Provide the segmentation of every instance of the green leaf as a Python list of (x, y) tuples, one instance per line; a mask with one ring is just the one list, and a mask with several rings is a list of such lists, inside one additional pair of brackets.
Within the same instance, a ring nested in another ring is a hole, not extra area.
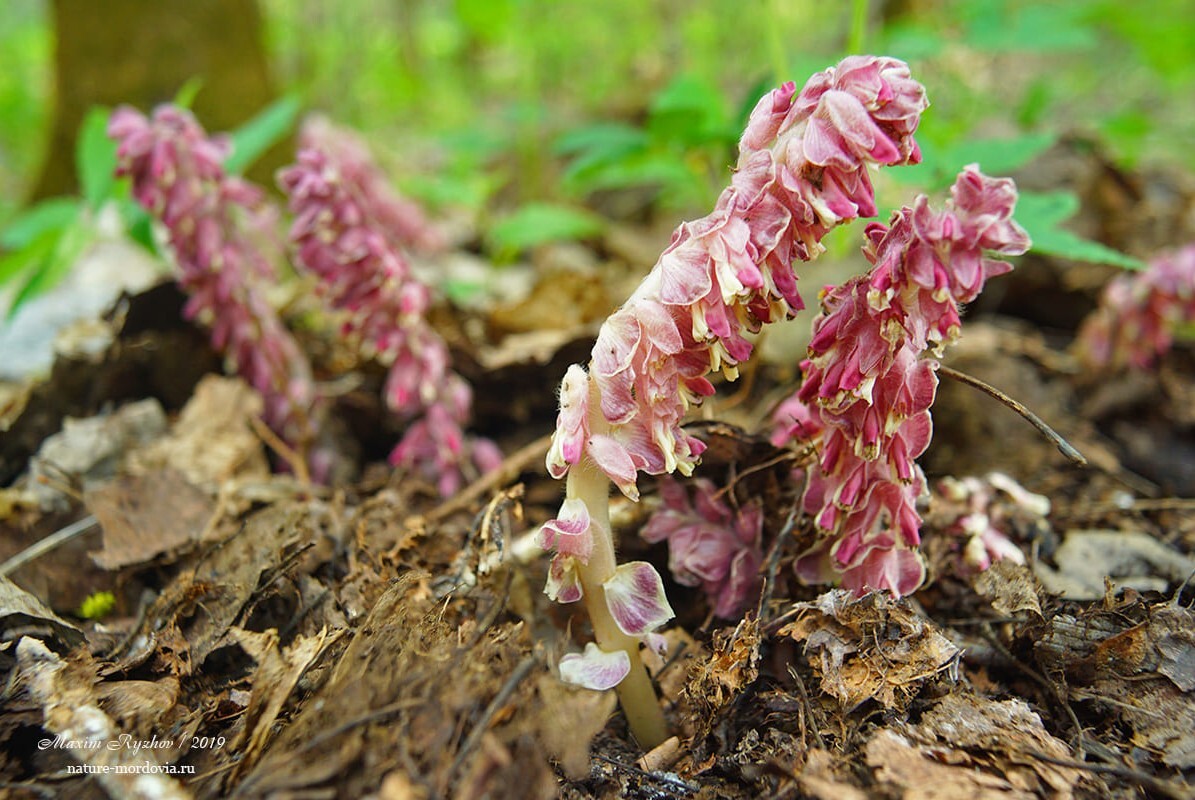
[(455, 305), (469, 305), (485, 294), (486, 290), (485, 284), (476, 280), (449, 279), (442, 284), (441, 289), (451, 302)]
[(643, 146), (647, 144), (647, 135), (640, 129), (623, 123), (613, 122), (605, 122), (580, 127), (566, 132), (557, 138), (553, 147), (554, 152), (560, 155), (588, 154), (595, 152), (621, 152)]
[(76, 164), (81, 192), (88, 207), (97, 210), (109, 196), (115, 181), (115, 172), (117, 164), (117, 143), (107, 137), (107, 126), (110, 115), (110, 109), (98, 106), (90, 109), (84, 119), (78, 137), (76, 147)]
[(139, 244), (152, 253), (158, 253), (158, 248), (153, 235), (153, 219), (147, 211), (137, 203), (127, 198), (118, 198), (116, 205), (117, 209), (124, 223), (126, 233), (133, 241)]
[(877, 50), (908, 61), (927, 59), (937, 56), (944, 51), (946, 42), (941, 32), (926, 22), (897, 21), (887, 25), (879, 32), (883, 43)]
[(515, 19), (516, 6), (513, 0), (457, 0), (454, 4), (457, 18), (468, 32), (483, 42), (493, 42), (503, 40)]
[(111, 591), (98, 591), (91, 594), (84, 599), (79, 608), (77, 614), (80, 618), (90, 620), (99, 620), (110, 615), (116, 605), (116, 597)]
[(46, 231), (20, 249), (8, 253), (0, 258), (0, 286), (16, 279), (47, 259), (55, 246), (61, 231), (57, 229), (52, 229)]
[(694, 77), (682, 75), (675, 79), (653, 98), (646, 127), (654, 140), (661, 143), (692, 146), (737, 139), (738, 130), (732, 130), (726, 115), (725, 102), (717, 88)]
[(204, 82), (202, 76), (193, 76), (184, 83), (175, 94), (172, 103), (180, 108), (191, 109), (193, 105), (195, 97), (202, 88)]
[(498, 221), (490, 229), (487, 237), (492, 247), (499, 251), (516, 252), (549, 242), (589, 238), (601, 233), (605, 227), (602, 219), (593, 213), (572, 207), (545, 203), (530, 203)]
[(973, 0), (962, 8), (964, 14), (969, 17), (966, 43), (979, 50), (990, 52), (1030, 52), (1053, 53), (1088, 50), (1097, 46), (1099, 42), (1095, 29), (1084, 20), (1082, 4), (1075, 3), (1031, 4), (1020, 5), (1004, 0)]
[(293, 127), (301, 106), (297, 96), (289, 95), (277, 100), (236, 130), (230, 134), (232, 150), (225, 162), (225, 168), (229, 173), (238, 174), (242, 172), (274, 144), (282, 140)]
[(1108, 264), (1131, 270), (1140, 270), (1146, 267), (1144, 262), (1097, 242), (1086, 239), (1059, 226), (1073, 215), (1079, 208), (1078, 198), (1071, 192), (1052, 192), (1048, 193), (1022, 192), (1018, 200), (1015, 217), (1029, 233), (1032, 239), (1032, 251), (1079, 261)]
[(647, 151), (628, 155), (624, 158), (585, 165), (584, 171), (575, 165), (565, 173), (565, 187), (582, 194), (600, 190), (653, 186), (665, 187), (690, 183), (695, 179), (693, 171), (681, 155), (666, 151)]
[(479, 169), (460, 173), (446, 172), (429, 175), (411, 175), (402, 182), (402, 189), (418, 201), (434, 207), (462, 207), (470, 209), (481, 209), (506, 181), (506, 177), (500, 173), (486, 172)]
[(48, 231), (61, 230), (76, 220), (80, 210), (80, 202), (74, 198), (59, 197), (45, 200), (17, 215), (0, 234), (0, 248), (11, 250), (19, 250), (29, 245)]
[(75, 224), (63, 228), (46, 231), (30, 249), (33, 254), (27, 269), (22, 273), (23, 281), (17, 290), (8, 311), (10, 317), (25, 303), (50, 290), (66, 276), (84, 250), (92, 240), (94, 234), (86, 224)]

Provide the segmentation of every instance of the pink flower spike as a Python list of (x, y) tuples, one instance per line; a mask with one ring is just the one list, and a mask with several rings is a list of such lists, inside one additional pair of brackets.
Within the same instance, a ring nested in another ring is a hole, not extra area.
[(274, 232), (278, 217), (259, 188), (224, 172), (223, 161), (229, 149), (225, 138), (208, 136), (189, 111), (171, 105), (159, 106), (149, 118), (129, 107), (118, 108), (109, 119), (108, 135), (118, 142), (117, 174), (131, 178), (133, 197), (165, 227), (180, 286), (190, 295), (183, 313), (209, 327), (214, 348), (224, 352), (236, 369), (264, 398), (266, 423), (285, 441), (303, 451), (314, 440), (314, 388), (308, 360), (266, 299), (267, 288), (275, 281), (274, 258), (281, 255)]
[(472, 401), (470, 386), (451, 369), (448, 346), (423, 316), (430, 302), (430, 290), (416, 279), (401, 248), (406, 243), (437, 246), (419, 209), (389, 190), (361, 142), (323, 122), (305, 126), (297, 163), (279, 173), (279, 185), (287, 193), (294, 218), (290, 234), (299, 263), (319, 279), (318, 292), (340, 316), (342, 333), (355, 338), (362, 351), (390, 365), (384, 391), (387, 406), (410, 424), (390, 457), (390, 463), (417, 470), (434, 483), (443, 497), (454, 494), (477, 469), (496, 465), (501, 460), (492, 442), (473, 441), (464, 431)]
[(714, 484), (702, 478), (693, 482), (694, 501), (690, 502), (688, 492), (676, 481), (667, 479), (660, 482), (660, 494), (664, 501), (664, 507), (655, 512), (641, 531), (641, 537), (650, 542), (667, 541), (669, 548), (669, 569), (674, 579), (682, 585), (702, 587), (719, 617), (734, 618), (755, 593), (758, 580), (757, 569), (762, 560), (760, 545), (763, 516), (759, 506), (753, 504), (734, 509), (718, 497)]
[(547, 550), (554, 550), (563, 555), (575, 557), (583, 563), (587, 563), (593, 548), (593, 539), (590, 529), (591, 521), (588, 509), (580, 498), (567, 498), (563, 503), (557, 518), (548, 521), (541, 528), (539, 540), (540, 546)]
[(623, 651), (608, 652), (601, 650), (594, 642), (589, 642), (586, 646), (583, 654), (570, 653), (562, 657), (559, 664), (560, 676), (563, 681), (592, 690), (604, 691), (616, 687), (630, 672), (629, 656)]
[(661, 578), (652, 565), (646, 562), (628, 562), (617, 567), (614, 575), (603, 584), (607, 605), (618, 627), (629, 636), (643, 636), (654, 631), (675, 616), (665, 595)]
[(1090, 370), (1106, 367), (1148, 370), (1172, 347), (1176, 333), (1195, 322), (1195, 244), (1189, 244), (1180, 250), (1160, 255), (1151, 261), (1144, 271), (1116, 276), (1105, 288), (1098, 308), (1082, 323), (1076, 345), (1079, 355)]
[[(801, 363), (805, 378), (798, 392), (778, 407), (773, 443), (796, 439), (818, 446), (820, 470), (808, 476), (803, 505), (825, 537), (797, 562), (800, 576), (821, 581), (840, 576), (843, 586), (859, 592), (885, 589), (901, 595), (912, 592), (924, 577), (925, 567), (914, 549), (920, 542), (917, 500), (925, 490), (925, 477), (915, 461), (928, 447), (933, 429), (929, 411), (937, 388), (936, 361), (925, 353), (936, 354), (959, 333), (959, 305), (975, 299), (988, 277), (1005, 271), (1007, 265), (985, 259), (984, 250), (1016, 255), (1028, 248), (1028, 236), (1011, 218), (1017, 191), (1010, 180), (988, 178), (971, 165), (959, 175), (952, 190), (952, 201), (941, 211), (932, 210), (925, 196), (893, 215), (891, 227), (869, 225), (864, 253), (874, 265), (870, 273), (823, 292), (821, 317), (814, 321), (808, 359)], [(883, 147), (851, 101), (831, 97), (829, 118), (858, 120), (840, 142), (827, 134), (819, 144), (831, 163), (842, 154)], [(993, 551), (983, 535), (971, 550), (987, 559)], [(876, 103), (901, 94), (879, 87)], [(852, 79), (871, 86), (866, 69), (859, 68)]]

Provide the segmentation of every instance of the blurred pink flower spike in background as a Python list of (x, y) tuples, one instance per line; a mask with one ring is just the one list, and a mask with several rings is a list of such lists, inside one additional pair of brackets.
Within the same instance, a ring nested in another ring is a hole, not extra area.
[(309, 362), (266, 298), (266, 289), (276, 280), (275, 261), (282, 253), (276, 238), (277, 214), (260, 189), (223, 169), (229, 146), (223, 138), (208, 137), (188, 110), (167, 105), (158, 107), (149, 118), (129, 106), (117, 109), (109, 120), (108, 135), (118, 143), (118, 174), (131, 177), (133, 197), (165, 227), (182, 288), (190, 295), (184, 314), (211, 328), (212, 345), (227, 356), (239, 374), (264, 397), (266, 425), (302, 455), (311, 447), (315, 432), (312, 418), (315, 394)]
[(409, 234), (396, 219), (409, 217), (409, 209), (398, 210), (363, 148), (357, 141), (328, 135), (326, 131), (321, 136), (305, 135), (303, 140), (314, 142), (300, 150), (296, 164), (280, 173), (279, 182), (288, 195), (294, 219), (290, 234), (300, 264), (319, 278), (319, 291), (329, 305), (343, 315), (342, 331), (356, 339), (365, 352), (374, 354), (390, 367), (384, 394), (389, 408), (409, 424), (390, 456), (391, 463), (424, 476), (445, 497), (455, 494), (471, 477), (499, 466), (503, 457), (493, 442), (465, 434), (472, 404), (472, 391), (463, 378), (451, 370), (449, 348), (424, 317), (430, 303), (430, 291), (415, 278), (399, 243)]
[(1105, 288), (1098, 308), (1083, 322), (1077, 342), (1080, 355), (1091, 369), (1109, 366), (1119, 368), (1127, 366), (1139, 370), (1147, 370), (1171, 348), (1177, 331), (1195, 322), (1195, 243), (1178, 250), (1155, 257), (1143, 272), (1117, 275)]

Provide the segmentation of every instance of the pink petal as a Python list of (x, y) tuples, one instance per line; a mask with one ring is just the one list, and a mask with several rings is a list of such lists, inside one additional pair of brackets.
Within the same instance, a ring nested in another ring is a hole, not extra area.
[(898, 597), (909, 595), (919, 587), (924, 580), (926, 572), (925, 564), (917, 552), (910, 549), (877, 547), (870, 550), (860, 563), (843, 573), (842, 586), (860, 595), (872, 590), (888, 590)]
[(646, 562), (628, 562), (617, 567), (614, 575), (603, 583), (607, 605), (618, 627), (626, 634), (632, 636), (642, 636), (658, 628), (675, 616), (665, 595), (661, 578), (652, 565)]
[(613, 437), (605, 434), (592, 435), (588, 442), (588, 453), (594, 462), (619, 488), (632, 501), (638, 500), (639, 495), (636, 483), (637, 469), (626, 447)]
[(579, 577), (576, 559), (558, 553), (550, 562), (548, 575), (544, 591), (547, 596), (554, 601), (564, 604), (579, 601), (583, 596), (583, 590)]
[(589, 642), (583, 654), (568, 654), (562, 657), (559, 664), (560, 676), (563, 681), (586, 688), (600, 691), (615, 688), (630, 672), (629, 656), (623, 651), (608, 652), (601, 650), (595, 643)]
[(583, 500), (576, 498), (567, 498), (563, 503), (557, 518), (547, 521), (541, 528), (539, 538), (540, 546), (547, 550), (555, 549), (559, 554), (574, 557), (586, 564), (593, 549), (590, 514)]

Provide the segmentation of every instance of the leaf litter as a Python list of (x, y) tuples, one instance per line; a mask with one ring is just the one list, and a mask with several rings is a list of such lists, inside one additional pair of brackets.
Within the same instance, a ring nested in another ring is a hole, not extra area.
[[(1002, 469), (1055, 504), (1049, 514), (1006, 531), (1027, 561), (960, 575), (930, 507), (924, 531), (933, 581), (910, 599), (819, 592), (796, 582), (790, 563), (813, 542), (811, 528), (793, 510), (795, 457), (728, 423), (754, 429), (791, 374), (791, 364), (763, 364), (751, 394), (708, 404), (692, 429), (711, 442), (699, 474), (726, 488), (729, 501), (763, 500), (765, 565), (759, 603), (740, 621), (715, 620), (699, 592), (670, 584), (679, 624), (667, 631), (668, 654), (651, 662), (675, 736), (647, 755), (633, 742), (611, 696), (561, 684), (553, 666), (586, 638), (583, 619), (541, 596), (546, 564), (528, 553), (527, 536), (560, 500), (540, 465), (556, 380), (592, 339), (590, 323), (604, 313), (587, 289), (588, 321), (557, 320), (548, 335), (525, 318), (598, 281), (591, 262), (576, 276), (549, 271), (546, 284), (481, 322), (496, 339), (456, 337), (477, 392), (480, 422), (491, 421), (511, 457), (502, 476), (444, 504), (418, 485), (371, 466), (331, 489), (268, 473), (270, 452), (253, 430), (261, 401), (238, 380), (201, 376), (214, 363), (200, 335), (161, 313), (163, 289), (124, 300), (105, 351), (62, 355), (53, 375), (5, 413), (0, 465), (14, 484), (2, 490), (0, 556), (6, 559), (89, 513), (97, 523), (69, 543), (23, 563), (0, 583), (1, 762), (11, 796), (211, 797), (548, 798), (946, 797), (1055, 798), (1188, 796), (1195, 763), (1195, 639), (1191, 608), (1192, 509), (1163, 480), (1170, 453), (1145, 454), (1100, 435), (1141, 410), (1138, 389), (1108, 394), (1097, 408), (1049, 340), (1017, 323), (971, 324), (951, 364), (1011, 393), (1056, 427), (1097, 466), (1079, 471), (1015, 416), (946, 381), (935, 414), (942, 427), (926, 461), (941, 476)], [(1146, 426), (1176, 424), (1174, 453), (1190, 435), (1190, 420), (1178, 411), (1193, 390), (1188, 352), (1179, 350), (1150, 390), (1161, 393)], [(148, 789), (122, 777), (67, 775), (67, 766), (146, 760), (192, 772), (158, 777)], [(96, 428), (87, 441), (41, 462), (59, 466), (29, 473), (29, 462), (70, 415)], [(363, 453), (386, 424), (349, 392), (339, 404)], [(615, 514), (622, 551), (664, 567), (667, 552), (638, 539), (642, 516)], [(156, 397), (158, 423), (126, 436), (117, 430), (144, 397)], [(83, 597), (106, 590), (116, 596), (114, 615), (90, 620), (77, 614)], [(38, 744), (90, 738), (131, 743), (103, 753)], [(161, 351), (201, 354), (170, 366)], [(40, 507), (44, 487), (56, 488), (52, 507)], [(1127, 455), (1145, 478), (1117, 459)]]

